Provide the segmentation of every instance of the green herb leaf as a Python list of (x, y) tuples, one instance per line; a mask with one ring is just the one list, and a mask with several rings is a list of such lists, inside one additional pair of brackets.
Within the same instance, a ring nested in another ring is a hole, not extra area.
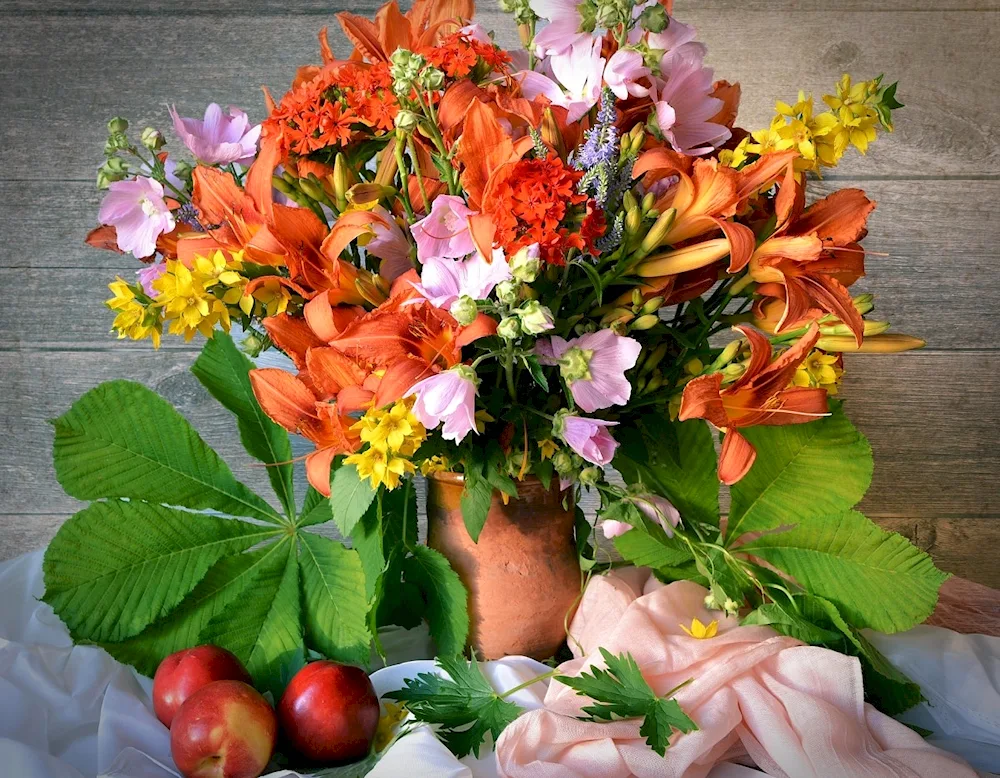
[(288, 433), (264, 413), (253, 392), (249, 377), (254, 365), (236, 346), (231, 337), (226, 333), (216, 332), (212, 338), (207, 340), (198, 358), (191, 367), (191, 371), (212, 396), (236, 416), (242, 445), (251, 456), (267, 465), (266, 471), (272, 487), (289, 517), (295, 517), (295, 502), (293, 482), (292, 454)]
[(344, 537), (349, 536), (357, 523), (368, 509), (375, 497), (376, 492), (371, 486), (369, 480), (360, 478), (354, 464), (340, 466), (334, 470), (331, 479), (331, 496), (329, 501), (334, 522)]
[(463, 519), (467, 530), (473, 541), (477, 543), (482, 530), (485, 525), (492, 501), (493, 485), (482, 475), (473, 470), (466, 468), (464, 487), (460, 499), (460, 506)]
[(63, 524), (47, 550), (43, 566), (45, 581), (44, 601), (51, 605), (77, 640), (100, 642), (122, 640), (136, 635), (179, 604), (218, 560), (227, 555), (238, 553), (277, 534), (275, 528), (139, 502), (115, 501), (93, 503)]
[(170, 404), (142, 385), (128, 381), (110, 381), (93, 388), (76, 401), (67, 413), (55, 420), (54, 463), (58, 480), (68, 494), (82, 500), (122, 498), (175, 505), (193, 509), (212, 509), (229, 515), (250, 517), (273, 523), (283, 523), (279, 514), (261, 498), (236, 479), (226, 464)]
[(862, 514), (855, 511), (848, 511), (839, 515), (827, 516), (805, 513), (799, 517), (797, 525), (789, 531), (764, 535), (739, 548), (765, 560), (789, 574), (807, 591), (831, 601), (852, 625), (890, 633), (906, 630), (925, 620), (934, 609), (940, 586), (949, 576), (936, 568), (928, 555), (911, 544), (902, 536), (884, 531)]
[[(870, 485), (873, 467), (871, 450), (866, 439), (857, 431), (838, 406), (833, 406), (831, 416), (807, 424), (753, 427), (741, 431), (757, 450), (757, 459), (747, 475), (731, 487), (732, 500), (726, 534), (727, 542), (731, 543), (747, 532), (758, 532), (797, 523), (802, 516), (826, 516), (839, 514), (858, 503)], [(818, 473), (831, 487), (823, 489), (815, 488)]]
[(275, 699), (279, 699), (288, 680), (304, 663), (304, 650), (300, 604), (298, 562), (293, 541), (282, 541), (283, 553), (271, 555), (266, 565), (261, 565), (253, 582), (240, 597), (239, 606), (222, 609), (204, 628), (198, 640), (202, 643), (211, 643), (228, 649), (244, 663), (259, 688), (271, 691)]
[(440, 725), (437, 733), (448, 748), (460, 758), (472, 752), (478, 758), (481, 745), (488, 734), (496, 741), (505, 728), (523, 712), (519, 706), (501, 697), (491, 686), (474, 658), (469, 662), (460, 656), (451, 658), (438, 658), (437, 663), (449, 677), (424, 672), (411, 679), (406, 679), (404, 689), (388, 692), (384, 696), (403, 702), (419, 721)]
[(532, 355), (523, 355), (522, 360), (536, 384), (545, 392), (549, 392), (549, 385), (544, 373), (541, 365), (537, 357)]
[(317, 525), (331, 521), (333, 517), (330, 501), (314, 488), (310, 486), (305, 496), (300, 514), (296, 524), (300, 528)]
[(457, 655), (464, 651), (469, 629), (468, 596), (465, 587), (446, 559), (438, 552), (424, 545), (417, 545), (411, 548), (412, 556), (406, 558), (402, 564), (406, 580), (416, 585), (421, 591), (426, 603), (426, 617), (440, 655)]
[(331, 659), (352, 664), (365, 664), (369, 661), (371, 638), (367, 624), (368, 602), (366, 598), (365, 575), (358, 552), (346, 548), (340, 543), (312, 533), (300, 533), (300, 545), (304, 622), (309, 643)]
[(673, 729), (686, 734), (699, 728), (684, 712), (675, 699), (658, 696), (647, 683), (632, 656), (626, 653), (616, 656), (601, 647), (601, 653), (607, 669), (595, 668), (578, 676), (559, 676), (557, 680), (594, 701), (593, 705), (584, 706), (581, 710), (593, 720), (609, 721), (622, 718), (643, 718), (640, 733), (654, 752), (664, 757)]

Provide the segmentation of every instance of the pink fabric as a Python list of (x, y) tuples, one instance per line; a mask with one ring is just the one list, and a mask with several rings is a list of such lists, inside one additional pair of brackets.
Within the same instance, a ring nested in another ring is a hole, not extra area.
[[(628, 569), (591, 581), (571, 626), (570, 646), (576, 656), (559, 668), (572, 676), (602, 661), (597, 648), (632, 653), (655, 692), (662, 694), (689, 679), (695, 679), (676, 694), (676, 699), (701, 729), (685, 735), (675, 733), (665, 757), (657, 756), (639, 735), (636, 719), (597, 724), (576, 719), (587, 700), (557, 681), (550, 684), (543, 708), (525, 714), (506, 729), (496, 746), (500, 775), (510, 778), (611, 778), (642, 777), (703, 778), (719, 761), (751, 762), (769, 775), (785, 778), (891, 778), (974, 778), (977, 774), (957, 757), (926, 744), (919, 735), (864, 703), (861, 670), (857, 660), (825, 649), (806, 646), (767, 627), (738, 625), (738, 620), (703, 607), (707, 589), (687, 581), (663, 586), (645, 571)], [(700, 640), (687, 636), (680, 625), (690, 626), (693, 618), (720, 621), (716, 638)]]

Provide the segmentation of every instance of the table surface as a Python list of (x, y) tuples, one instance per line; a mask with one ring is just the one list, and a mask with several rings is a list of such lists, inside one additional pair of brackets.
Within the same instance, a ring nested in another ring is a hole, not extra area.
[[(775, 99), (792, 100), (799, 88), (822, 96), (843, 72), (901, 80), (897, 133), (879, 141), (865, 159), (852, 155), (814, 191), (861, 185), (878, 203), (866, 247), (888, 255), (868, 258), (870, 277), (858, 286), (879, 294), (878, 316), (930, 343), (923, 352), (886, 357), (848, 356), (845, 396), (849, 414), (870, 438), (876, 457), (875, 480), (862, 509), (933, 553), (943, 568), (999, 587), (1000, 473), (1000, 356), (997, 333), (1000, 174), (1000, 72), (995, 63), (995, 42), (1000, 36), (1000, 4), (993, 0), (677, 0), (675, 16), (698, 27), (718, 77), (743, 83), (742, 126), (766, 125)], [(109, 331), (111, 316), (102, 304), (113, 275), (134, 273), (134, 261), (83, 246), (83, 237), (94, 224), (100, 197), (93, 184), (109, 116), (123, 114), (140, 128), (151, 123), (168, 130), (167, 104), (175, 102), (183, 115), (197, 115), (209, 101), (242, 106), (257, 120), (264, 115), (259, 83), (281, 96), (299, 64), (319, 61), (316, 31), (329, 23), (335, 51), (344, 55), (348, 47), (331, 14), (344, 8), (371, 14), (375, 0), (133, 0), (3, 0), (0, 4), (0, 276), (0, 431), (0, 560), (41, 546), (80, 504), (61, 493), (50, 464), (51, 429), (45, 421), (62, 413), (78, 395), (104, 380), (127, 377), (150, 385), (174, 403), (225, 457), (242, 480), (262, 480), (240, 449), (231, 418), (219, 410), (187, 371), (198, 349), (170, 338), (158, 354), (146, 345), (116, 341)], [(478, 17), (504, 44), (513, 45), (513, 29), (489, 1)]]

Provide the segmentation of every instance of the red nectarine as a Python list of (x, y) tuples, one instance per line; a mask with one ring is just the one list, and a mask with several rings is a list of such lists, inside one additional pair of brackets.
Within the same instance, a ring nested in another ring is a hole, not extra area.
[(238, 658), (229, 651), (213, 645), (203, 645), (171, 654), (162, 661), (156, 671), (153, 684), (153, 705), (157, 718), (169, 728), (174, 717), (185, 700), (201, 688), (214, 681), (227, 680), (241, 681), (248, 684), (252, 683), (251, 677)]
[(309, 663), (295, 675), (287, 687), (278, 706), (278, 715), (284, 737), (297, 753), (309, 760), (322, 763), (345, 763), (364, 758), (370, 751), (379, 721), (380, 709), (378, 698), (367, 675), (362, 669), (326, 660)]
[(278, 728), (275, 713), (266, 700), (250, 686), (239, 681), (217, 681), (207, 685), (189, 697), (174, 717), (171, 733), (171, 753), (177, 767), (185, 778), (258, 778), (264, 771), (274, 751)]

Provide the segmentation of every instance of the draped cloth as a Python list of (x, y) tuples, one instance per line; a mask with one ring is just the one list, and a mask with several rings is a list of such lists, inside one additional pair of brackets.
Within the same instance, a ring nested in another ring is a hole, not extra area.
[[(526, 713), (506, 729), (495, 747), (500, 775), (510, 778), (667, 778), (705, 778), (716, 764), (725, 761), (753, 764), (768, 775), (784, 778), (942, 778), (973, 778), (978, 774), (960, 758), (930, 745), (912, 730), (865, 703), (860, 660), (782, 636), (767, 626), (739, 626), (738, 619), (704, 608), (705, 588), (689, 581), (661, 584), (645, 570), (632, 568), (592, 580), (571, 625), (569, 644), (575, 656), (559, 668), (571, 676), (604, 663), (598, 649), (631, 654), (654, 691), (661, 695), (690, 680), (674, 697), (700, 729), (687, 734), (675, 733), (663, 758), (651, 750), (639, 733), (640, 720), (630, 719), (601, 724), (578, 719), (589, 700), (555, 680), (549, 685), (542, 708)], [(696, 618), (706, 624), (718, 619), (718, 634), (705, 640), (691, 637), (682, 630)]]

